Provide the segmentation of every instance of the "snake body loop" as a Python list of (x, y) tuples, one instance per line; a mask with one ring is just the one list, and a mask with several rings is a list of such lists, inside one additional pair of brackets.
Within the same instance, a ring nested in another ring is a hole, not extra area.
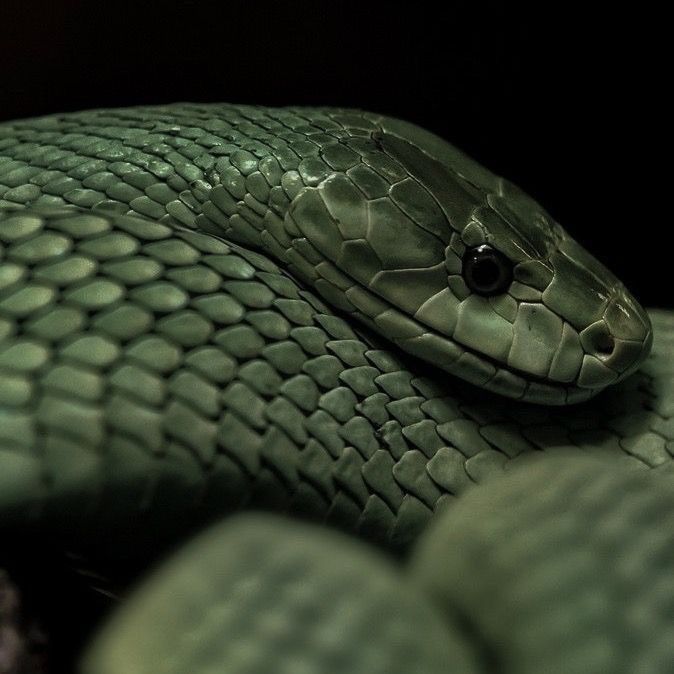
[[(207, 522), (248, 506), (320, 519), (394, 549), (409, 549), (435, 513), (471, 488), (541, 453), (589, 453), (630, 468), (669, 469), (674, 441), (671, 349), (674, 317), (668, 312), (645, 312), (619, 281), (518, 188), (486, 171), (446, 142), (406, 122), (353, 110), (181, 104), (65, 114), (0, 124), (0, 527), (3, 532), (54, 539), (62, 548), (116, 568), (125, 560), (135, 569)], [(484, 253), (505, 271), (497, 284), (466, 276)]]
[[(66, 204), (131, 213), (207, 232), (265, 251), (321, 294), (330, 304), (358, 319), (402, 349), (488, 390), (531, 401), (559, 404), (586, 399), (635, 370), (650, 348), (651, 332), (647, 316), (616, 278), (577, 244), (537, 204), (512, 185), (489, 174), (447, 144), (410, 125), (381, 116), (353, 111), (310, 109), (280, 110), (231, 106), (182, 106), (82, 113), (6, 125), (5, 153), (10, 160), (10, 184), (27, 181), (5, 191), (4, 201), (25, 204)], [(470, 291), (461, 273), (465, 250), (487, 244), (497, 250), (512, 265), (514, 279), (505, 290), (490, 298)], [(36, 142), (42, 148), (32, 157)]]

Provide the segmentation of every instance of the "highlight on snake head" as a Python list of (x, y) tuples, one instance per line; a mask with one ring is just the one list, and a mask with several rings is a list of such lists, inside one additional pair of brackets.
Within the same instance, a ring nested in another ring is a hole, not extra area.
[(585, 400), (633, 372), (646, 357), (653, 339), (648, 315), (617, 278), (555, 223), (538, 203), (506, 180), (498, 178), (443, 140), (409, 123), (379, 116), (376, 130), (367, 137), (345, 138), (343, 144), (357, 148), (365, 162), (347, 171), (330, 173), (314, 186), (304, 187), (292, 201), (282, 223), (286, 238), (281, 252), (269, 247), (336, 307), (355, 316), (404, 350), (458, 377), (502, 395), (536, 403), (563, 404)]

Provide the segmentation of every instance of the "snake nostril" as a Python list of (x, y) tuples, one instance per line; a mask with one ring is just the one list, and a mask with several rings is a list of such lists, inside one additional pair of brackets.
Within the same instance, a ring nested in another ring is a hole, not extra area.
[(617, 343), (612, 333), (604, 321), (600, 320), (589, 326), (580, 333), (581, 342), (586, 353), (605, 361), (615, 354)]
[(596, 355), (603, 357), (607, 357), (611, 355), (615, 348), (615, 341), (612, 335), (607, 333), (605, 333), (597, 336), (595, 343)]

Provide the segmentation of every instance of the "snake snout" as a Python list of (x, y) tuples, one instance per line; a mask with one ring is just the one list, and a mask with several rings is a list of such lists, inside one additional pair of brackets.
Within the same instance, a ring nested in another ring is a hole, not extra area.
[(586, 386), (593, 387), (603, 386), (625, 376), (635, 370), (649, 352), (652, 341), (652, 332), (648, 316), (635, 300), (621, 287), (614, 291), (608, 303), (602, 319), (587, 327), (580, 335), (582, 345), (587, 355), (581, 373), (581, 378)]
[(608, 305), (604, 317), (607, 330), (613, 341), (613, 349), (607, 354), (605, 363), (621, 374), (633, 371), (649, 353), (652, 344), (653, 332), (648, 314), (639, 304), (622, 286), (615, 292)]

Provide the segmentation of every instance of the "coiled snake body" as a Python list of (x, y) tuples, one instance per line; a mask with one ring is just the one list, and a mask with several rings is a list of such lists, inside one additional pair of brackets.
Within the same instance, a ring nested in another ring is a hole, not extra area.
[[(574, 553), (594, 550), (595, 541), (556, 540), (558, 511), (587, 487), (589, 504), (568, 515), (565, 532), (592, 530), (595, 510), (615, 512), (613, 554), (634, 543), (635, 522), (608, 496), (628, 483), (627, 495), (650, 494), (660, 513), (673, 512), (667, 482), (674, 439), (671, 349), (674, 314), (646, 313), (614, 276), (570, 238), (537, 203), (433, 135), (401, 121), (358, 111), (182, 104), (67, 114), (0, 124), (0, 524), (6, 536), (43, 537), (110, 570), (118, 564), (138, 569), (206, 523), (243, 507), (301, 515), (330, 523), (388, 547), (407, 552), (439, 508), (448, 506), (405, 580), (356, 544), (294, 525), (252, 518), (216, 529), (180, 555), (102, 636), (83, 667), (98, 672), (343, 672), (544, 671), (601, 671), (630, 671), (632, 655), (656, 671), (670, 671), (661, 647), (673, 622), (661, 615), (645, 630), (613, 626), (615, 586), (610, 584), (586, 623), (555, 629), (540, 626), (547, 609), (574, 616), (569, 601), (605, 573), (603, 550), (574, 567)], [(504, 599), (495, 612), (487, 606), (502, 585), (510, 586), (544, 568), (552, 579), (522, 611), (522, 595)], [(287, 593), (237, 594), (236, 587), (265, 587), (321, 588), (300, 605), (313, 611), (291, 619)], [(459, 551), (478, 549), (481, 526), (510, 562), (460, 559)], [(172, 613), (181, 615), (176, 597), (194, 595), (183, 622), (162, 623), (162, 599), (173, 582)], [(549, 528), (527, 539), (531, 560), (515, 544), (517, 529), (549, 520)], [(525, 464), (549, 454), (583, 454), (552, 469)], [(492, 592), (487, 598), (458, 590), (471, 573)], [(640, 587), (656, 574), (646, 563), (624, 582)], [(357, 640), (348, 625), (370, 630), (373, 619), (385, 626), (378, 636)], [(443, 597), (441, 618), (424, 592), (410, 583), (434, 588)], [(467, 532), (449, 552), (442, 547), (446, 529)], [(279, 635), (254, 621), (279, 612)], [(522, 463), (520, 482), (494, 477)], [(580, 638), (608, 624), (600, 645)], [(223, 606), (250, 621), (225, 621)], [(320, 641), (320, 623), (340, 638)], [(225, 572), (208, 585), (208, 574), (222, 564)], [(502, 523), (511, 502), (518, 521)], [(562, 572), (548, 561), (569, 555)], [(342, 603), (348, 607), (349, 623), (339, 624)], [(558, 578), (575, 579), (562, 592)]]

